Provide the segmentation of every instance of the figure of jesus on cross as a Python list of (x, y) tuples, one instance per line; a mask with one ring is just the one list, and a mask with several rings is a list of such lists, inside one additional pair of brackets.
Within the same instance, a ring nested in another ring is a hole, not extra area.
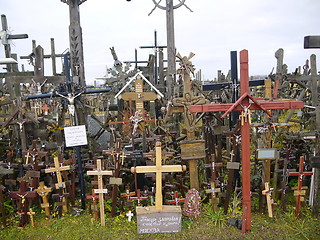
[(304, 107), (304, 101), (287, 100), (268, 102), (267, 101), (261, 102), (254, 98), (250, 95), (249, 86), (248, 57), (248, 51), (243, 49), (240, 53), (240, 88), (241, 96), (235, 103), (217, 104), (193, 105), (189, 107), (190, 112), (217, 112), (226, 111), (221, 117), (222, 118), (226, 117), (231, 111), (241, 111), (242, 115), (241, 136), (241, 145), (242, 167), (242, 192), (243, 196), (242, 201), (243, 205), (242, 226), (242, 231), (244, 234), (247, 230), (251, 230), (251, 209), (250, 186), (250, 125), (248, 115), (250, 110), (262, 110), (271, 117), (271, 113), (267, 110), (274, 109), (299, 109)]

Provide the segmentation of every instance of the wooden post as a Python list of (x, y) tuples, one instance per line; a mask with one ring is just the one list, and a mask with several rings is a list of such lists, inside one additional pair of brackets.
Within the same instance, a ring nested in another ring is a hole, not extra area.
[(95, 193), (99, 193), (100, 212), (101, 226), (105, 226), (105, 222), (104, 207), (104, 203), (103, 194), (106, 193), (106, 189), (103, 189), (103, 181), (102, 177), (108, 175), (112, 175), (112, 171), (104, 171), (102, 170), (101, 159), (97, 159), (97, 169), (94, 171), (87, 171), (87, 175), (94, 175), (98, 176), (98, 189), (95, 190)]

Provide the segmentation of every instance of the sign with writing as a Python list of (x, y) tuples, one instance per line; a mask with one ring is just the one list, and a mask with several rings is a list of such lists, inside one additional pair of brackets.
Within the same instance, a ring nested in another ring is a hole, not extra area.
[(181, 212), (153, 212), (155, 213), (141, 214), (137, 214), (137, 228), (138, 234), (151, 233), (149, 234), (160, 233), (168, 233), (181, 232)]
[(87, 145), (88, 144), (87, 139), (87, 137), (85, 125), (81, 125), (79, 126), (65, 127), (64, 130), (65, 137), (66, 147), (72, 147), (76, 146)]
[(259, 149), (255, 150), (257, 151), (257, 159), (260, 160), (273, 160), (277, 158), (277, 149), (269, 148), (271, 149)]

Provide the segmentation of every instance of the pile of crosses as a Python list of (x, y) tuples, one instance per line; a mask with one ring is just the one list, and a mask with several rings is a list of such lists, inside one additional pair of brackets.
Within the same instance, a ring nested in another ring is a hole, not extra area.
[[(2, 120), (0, 153), (2, 157), (0, 172), (1, 182), (0, 197), (1, 213), (4, 227), (8, 218), (4, 202), (9, 202), (21, 217), (19, 227), (24, 227), (30, 221), (33, 226), (34, 207), (44, 209), (47, 217), (61, 216), (72, 208), (78, 213), (79, 209), (93, 211), (96, 221), (100, 213), (101, 226), (105, 225), (105, 201), (111, 199), (111, 212), (106, 214), (112, 218), (124, 211), (130, 222), (136, 213), (138, 233), (176, 232), (181, 231), (181, 214), (194, 219), (200, 215), (200, 195), (203, 202), (209, 201), (215, 213), (221, 207), (227, 214), (233, 197), (242, 195), (242, 233), (251, 229), (251, 217), (252, 197), (259, 196), (259, 212), (267, 210), (269, 217), (273, 217), (273, 209), (276, 197), (281, 199), (285, 211), (288, 192), (296, 196), (296, 213), (298, 217), (301, 203), (307, 200), (314, 206), (314, 212), (318, 215), (319, 201), (319, 138), (320, 114), (318, 100), (318, 78), (314, 54), (311, 58), (311, 68), (307, 60), (302, 73), (300, 68), (288, 75), (283, 59), (283, 49), (276, 51), (277, 71), (262, 80), (249, 80), (248, 50), (240, 51), (240, 84), (237, 78), (237, 52), (231, 52), (231, 75), (214, 83), (199, 86), (199, 82), (190, 79), (195, 70), (191, 60), (193, 52), (188, 57), (177, 54), (180, 66), (177, 72), (181, 84), (171, 96), (148, 77), (150, 70), (128, 72), (117, 64), (117, 86), (113, 88), (87, 89), (82, 83), (82, 77), (71, 54), (55, 54), (53, 43), (50, 56), (44, 55), (42, 47), (34, 44), (32, 53), (28, 57), (34, 66), (34, 72), (19, 72), (16, 63), (7, 62), (7, 72), (0, 75), (6, 82), (1, 86), (1, 116)], [(44, 76), (44, 60), (47, 56), (52, 58), (53, 76)], [(55, 57), (64, 58), (64, 73), (57, 74), (55, 68)], [(89, 117), (98, 124), (98, 131), (93, 133), (88, 130)], [(99, 145), (96, 140), (106, 131), (108, 136), (107, 145)], [(289, 188), (289, 181), (298, 177), (297, 186)], [(296, 124), (300, 128), (298, 135), (289, 130)], [(9, 44), (5, 44), (6, 55), (12, 57)], [(255, 158), (251, 159), (251, 144), (255, 150)], [(282, 139), (281, 149), (274, 146)], [(116, 62), (117, 58), (114, 49), (111, 49)], [(279, 122), (281, 115), (286, 117), (283, 122)]]

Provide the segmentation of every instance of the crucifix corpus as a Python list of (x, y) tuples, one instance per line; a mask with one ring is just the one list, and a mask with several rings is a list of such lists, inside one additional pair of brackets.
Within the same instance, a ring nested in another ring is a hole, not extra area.
[[(186, 170), (186, 166), (176, 165), (161, 165), (161, 142), (156, 142), (156, 166), (142, 166), (132, 167), (131, 170), (132, 173), (156, 173), (156, 202), (155, 206), (143, 207), (136, 207), (137, 219), (137, 226), (138, 234), (149, 233), (181, 232), (181, 210), (180, 206), (163, 205), (162, 194), (162, 173), (167, 172), (181, 172)], [(164, 221), (160, 220), (167, 219)]]
[(241, 127), (241, 142), (242, 170), (242, 184), (243, 200), (242, 231), (244, 234), (247, 230), (251, 230), (251, 210), (250, 187), (250, 135), (249, 110), (263, 110), (267, 115), (272, 116), (268, 110), (277, 109), (300, 109), (304, 107), (304, 102), (302, 101), (289, 100), (273, 101), (270, 102), (266, 101), (259, 101), (250, 95), (249, 84), (248, 51), (243, 49), (240, 53), (240, 87), (241, 97), (234, 103), (218, 104), (194, 105), (189, 107), (190, 112), (217, 112), (226, 111), (220, 118), (225, 118), (230, 113), (234, 111), (241, 111), (242, 116), (243, 119)]

